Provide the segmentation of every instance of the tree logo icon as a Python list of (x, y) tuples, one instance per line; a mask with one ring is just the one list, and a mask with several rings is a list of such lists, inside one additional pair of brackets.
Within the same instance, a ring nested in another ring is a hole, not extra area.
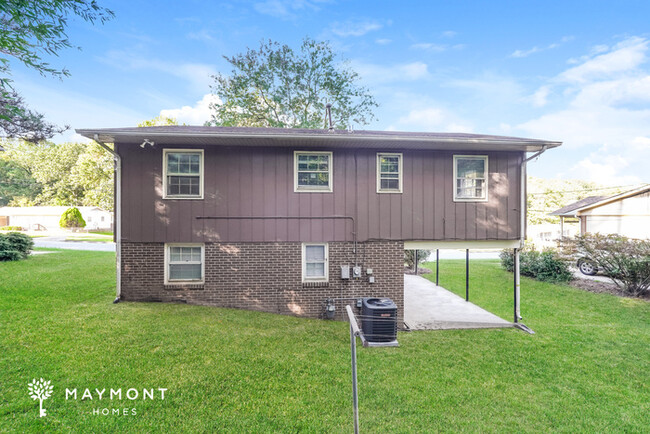
[(51, 385), (51, 381), (46, 381), (41, 378), (39, 380), (33, 379), (31, 383), (29, 383), (28, 388), (30, 397), (35, 400), (38, 399), (40, 402), (40, 417), (46, 416), (46, 411), (43, 407), (43, 401), (47, 399), (51, 396), (53, 390), (53, 386)]

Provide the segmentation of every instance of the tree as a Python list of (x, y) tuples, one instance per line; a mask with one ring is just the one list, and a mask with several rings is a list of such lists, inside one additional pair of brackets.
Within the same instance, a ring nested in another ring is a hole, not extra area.
[[(415, 256), (416, 250), (405, 250), (404, 259), (406, 265), (410, 268), (414, 268), (415, 262)], [(421, 250), (417, 250), (418, 263), (424, 262), (431, 254), (431, 250), (423, 250), (419, 249)]]
[(5, 206), (17, 199), (24, 198), (28, 202), (32, 201), (37, 197), (41, 190), (40, 185), (31, 175), (26, 169), (10, 159), (6, 152), (0, 152), (0, 206)]
[[(6, 151), (2, 157), (15, 170), (21, 169), (22, 176), (28, 177), (30, 189), (25, 192), (31, 195), (21, 196), (14, 185), (13, 193), (17, 193), (10, 200), (11, 205), (34, 205), (97, 206), (107, 210), (113, 210), (113, 157), (95, 144), (65, 143), (57, 145), (47, 142), (32, 144), (21, 142), (4, 142)], [(0, 190), (4, 184), (0, 179)]]
[(86, 223), (81, 214), (78, 208), (73, 207), (66, 210), (61, 216), (59, 224), (61, 228), (82, 228), (86, 226)]
[(222, 100), (221, 104), (210, 104), (213, 113), (210, 125), (296, 128), (324, 128), (326, 103), (332, 104), (332, 118), (336, 128), (343, 129), (350, 127), (354, 123), (364, 125), (375, 119), (373, 111), (378, 105), (368, 89), (358, 84), (359, 78), (358, 74), (338, 61), (328, 42), (321, 42), (305, 38), (298, 52), (287, 46), (271, 41), (261, 42), (259, 50), (247, 48), (246, 52), (231, 57), (223, 56), (234, 67), (230, 76), (219, 74), (213, 76), (214, 82), (210, 89)]
[(140, 127), (161, 126), (179, 125), (176, 118), (160, 115), (150, 120), (146, 120), (141, 122), (136, 126)]
[(0, 126), (5, 136), (22, 138), (35, 141), (50, 137), (58, 132), (58, 128), (45, 122), (42, 115), (26, 109), (24, 102), (16, 90), (12, 88), (9, 76), (11, 71), (9, 58), (12, 58), (44, 75), (59, 77), (68, 76), (70, 72), (64, 68), (60, 69), (52, 66), (41, 57), (45, 55), (57, 55), (61, 50), (74, 47), (68, 38), (66, 32), (69, 16), (77, 16), (91, 23), (99, 20), (102, 24), (114, 16), (113, 12), (98, 5), (95, 0), (44, 0), (40, 1), (7, 0), (0, 2), (0, 120)]

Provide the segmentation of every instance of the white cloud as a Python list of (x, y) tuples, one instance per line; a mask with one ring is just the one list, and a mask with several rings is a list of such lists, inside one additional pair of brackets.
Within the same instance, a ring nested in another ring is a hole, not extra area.
[(107, 53), (105, 57), (100, 60), (113, 66), (125, 70), (145, 70), (162, 72), (185, 80), (191, 85), (194, 90), (201, 91), (208, 89), (213, 80), (210, 76), (217, 73), (216, 69), (212, 65), (200, 63), (173, 63), (173, 62), (147, 58), (133, 51), (113, 50)]
[(194, 106), (182, 106), (181, 108), (173, 109), (165, 109), (160, 111), (160, 116), (175, 118), (179, 124), (198, 125), (202, 125), (211, 119), (211, 113), (210, 104), (221, 104), (221, 100), (216, 95), (210, 94), (205, 94), (202, 99), (196, 102)]
[(409, 47), (412, 49), (429, 51), (438, 52), (442, 52), (448, 49), (447, 45), (442, 44), (430, 43), (415, 43), (417, 44), (413, 44)]
[(541, 86), (531, 97), (531, 101), (534, 107), (542, 107), (546, 105), (548, 96), (550, 92), (549, 86)]
[(382, 38), (375, 40), (375, 42), (380, 45), (386, 45), (391, 43), (392, 41), (391, 39)]
[(404, 64), (400, 64), (384, 66), (385, 65), (372, 64), (355, 61), (351, 61), (351, 68), (367, 81), (374, 85), (385, 83), (396, 82), (414, 81), (424, 79), (429, 77), (428, 65), (422, 62), (415, 62)]
[(565, 36), (558, 42), (552, 43), (545, 46), (535, 46), (529, 49), (523, 50), (516, 50), (509, 56), (515, 58), (524, 58), (536, 53), (553, 49), (560, 47), (563, 44), (574, 39), (570, 36)]
[(628, 185), (641, 183), (641, 179), (634, 175), (621, 174), (631, 165), (627, 158), (617, 154), (593, 153), (580, 161), (571, 168), (571, 175), (579, 179), (583, 179), (605, 185)]
[(209, 31), (205, 29), (203, 29), (198, 31), (187, 33), (186, 37), (191, 40), (195, 40), (205, 42), (213, 42), (216, 40), (215, 39)]
[(300, 12), (307, 11), (317, 11), (320, 9), (318, 3), (326, 2), (327, 0), (267, 0), (265, 1), (254, 3), (254, 9), (259, 13), (277, 18), (286, 19), (293, 19), (297, 18)]
[(560, 150), (572, 156), (582, 152), (583, 156), (567, 167), (571, 178), (583, 178), (605, 184), (625, 185), (640, 182), (642, 177), (648, 178), (647, 163), (650, 159), (650, 72), (646, 66), (648, 41), (642, 38), (631, 37), (607, 49), (600, 46), (593, 49), (589, 55), (580, 57), (579, 63), (552, 78), (533, 95), (532, 102), (545, 103), (550, 92), (553, 92), (555, 105), (563, 104), (560, 108), (519, 124), (515, 129), (529, 136), (563, 141), (564, 145)]
[(450, 31), (446, 31), (442, 32), (441, 37), (446, 38), (451, 38), (455, 37), (458, 33), (454, 31), (448, 30)]
[(636, 68), (646, 61), (646, 52), (648, 48), (648, 40), (637, 37), (631, 37), (617, 44), (608, 52), (603, 52), (603, 47), (599, 46), (599, 54), (585, 61), (581, 64), (564, 71), (557, 79), (571, 83), (584, 83), (590, 80), (606, 78), (610, 78), (624, 72), (632, 70)]
[(429, 132), (441, 131), (450, 132), (471, 132), (472, 128), (469, 124), (458, 118), (448, 110), (438, 107), (426, 107), (419, 109), (410, 110), (407, 115), (398, 118), (397, 122), (389, 127), (390, 130), (430, 131)]
[(347, 37), (352, 36), (357, 37), (362, 36), (372, 31), (375, 31), (380, 29), (384, 26), (375, 20), (364, 20), (360, 21), (334, 22), (329, 30), (334, 34), (341, 37)]

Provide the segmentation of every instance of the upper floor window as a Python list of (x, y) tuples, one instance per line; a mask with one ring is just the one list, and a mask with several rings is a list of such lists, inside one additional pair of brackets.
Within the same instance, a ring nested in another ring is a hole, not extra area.
[(487, 192), (488, 156), (472, 156), (454, 155), (454, 180), (455, 184), (454, 193), (454, 201), (487, 201)]
[(203, 150), (191, 150), (165, 149), (163, 152), (163, 182), (164, 198), (197, 199), (203, 199)]
[(377, 153), (377, 193), (402, 193), (402, 153)]
[(332, 192), (332, 152), (294, 151), (294, 163), (295, 167), (294, 174), (294, 191), (299, 192)]

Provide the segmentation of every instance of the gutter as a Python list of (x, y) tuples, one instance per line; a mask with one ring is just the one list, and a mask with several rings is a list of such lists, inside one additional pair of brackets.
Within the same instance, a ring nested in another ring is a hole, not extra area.
[[(194, 132), (165, 132), (143, 131), (137, 133), (138, 137), (157, 138), (173, 138), (181, 136), (191, 138), (206, 138), (221, 139), (225, 138), (250, 139), (269, 139), (284, 140), (288, 139), (309, 140), (326, 138), (328, 140), (358, 140), (374, 142), (390, 141), (409, 142), (432, 142), (444, 144), (465, 144), (469, 143), (491, 145), (520, 145), (541, 146), (542, 150), (551, 147), (560, 146), (561, 142), (543, 141), (531, 139), (523, 139), (515, 138), (508, 140), (497, 138), (447, 137), (436, 137), (393, 135), (384, 136), (380, 135), (344, 134), (321, 134), (287, 133), (278, 134), (266, 133), (246, 133), (236, 132), (222, 133), (206, 132), (202, 133)], [(136, 135), (135, 131), (124, 132), (106, 131), (91, 130), (79, 129), (78, 133), (87, 137), (91, 134), (109, 136), (114, 139), (121, 136), (128, 138)]]
[(121, 293), (121, 211), (121, 158), (118, 153), (117, 153), (103, 142), (99, 140), (99, 134), (94, 134), (94, 141), (114, 156), (115, 184), (115, 195), (114, 199), (115, 217), (115, 223), (114, 230), (116, 246), (116, 297), (113, 303), (117, 303), (120, 301)]
[(526, 229), (527, 203), (526, 198), (526, 191), (527, 163), (536, 158), (546, 151), (548, 145), (543, 145), (541, 150), (529, 157), (523, 159), (521, 166), (520, 179), (520, 188), (521, 192), (520, 197), (520, 247), (514, 249), (514, 323), (517, 325), (522, 318), (520, 304), (520, 288), (521, 284), (520, 277), (520, 250), (524, 248), (525, 243)]
[(526, 189), (527, 167), (527, 163), (532, 160), (538, 157), (546, 151), (548, 147), (547, 145), (542, 145), (542, 149), (531, 156), (523, 160), (521, 167), (520, 181), (521, 183), (520, 189), (521, 191), (521, 213), (520, 232), (520, 236), (521, 248), (523, 248), (526, 236), (526, 220), (527, 212)]

